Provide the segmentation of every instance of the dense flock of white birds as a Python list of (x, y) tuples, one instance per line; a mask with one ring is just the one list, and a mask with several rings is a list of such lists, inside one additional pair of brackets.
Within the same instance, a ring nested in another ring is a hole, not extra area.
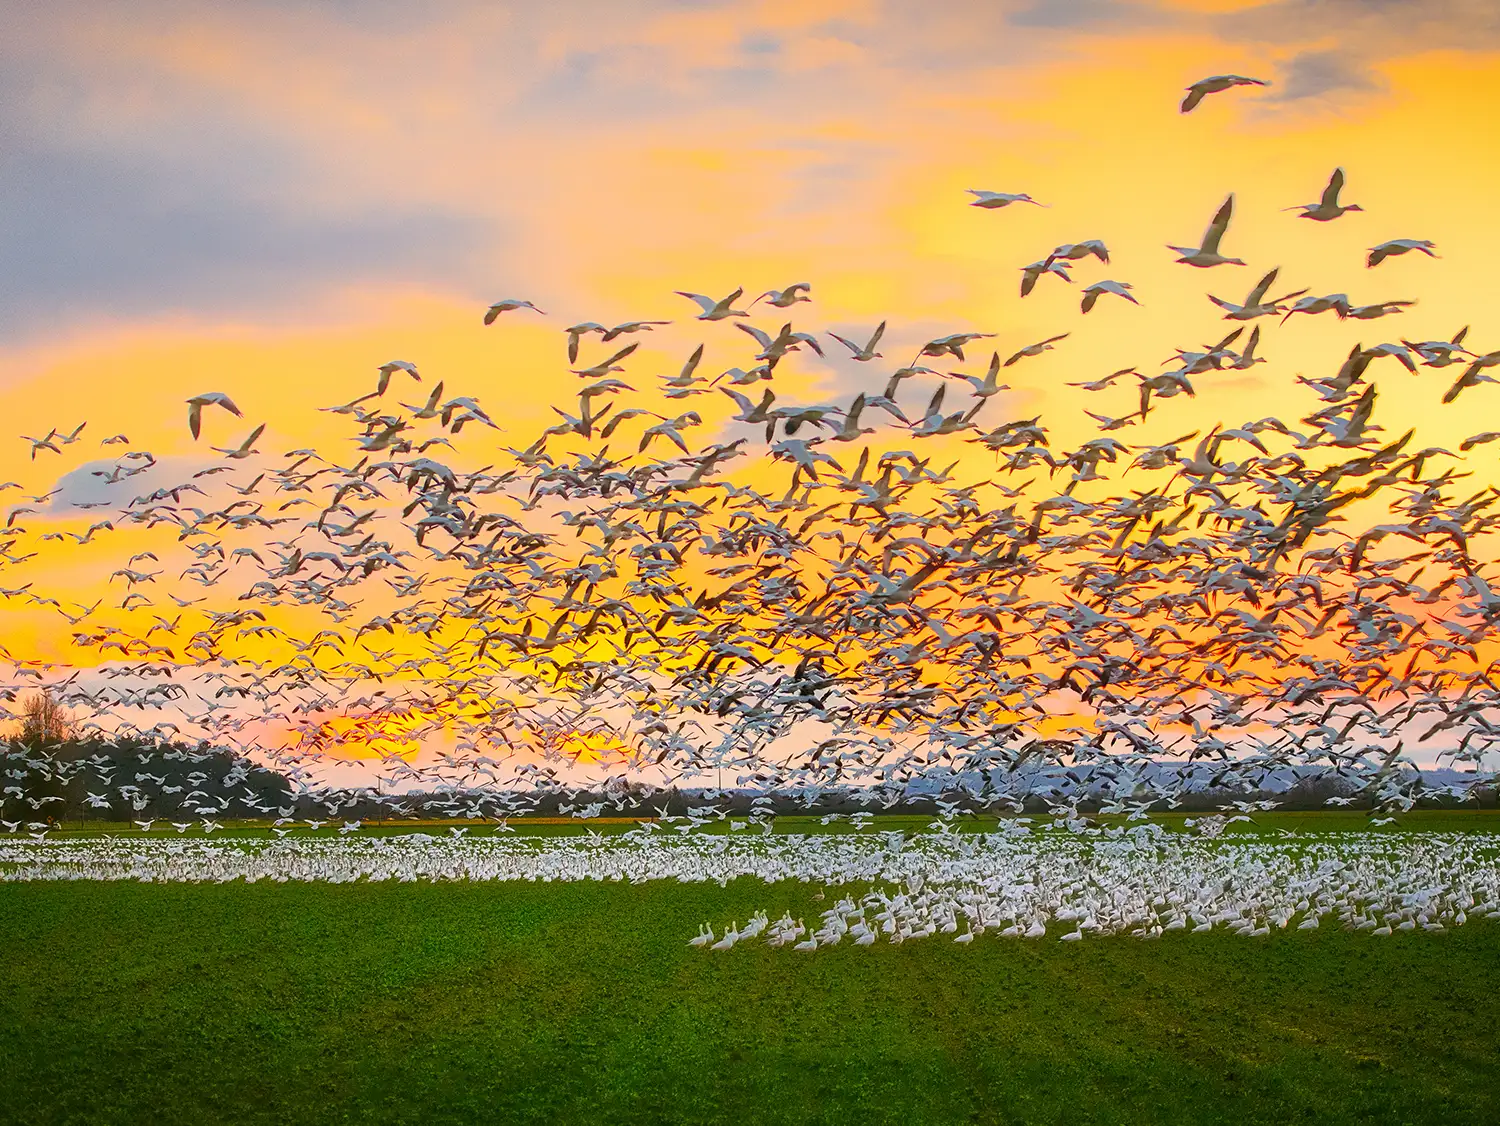
[[(8, 511), (0, 529), (0, 597), (29, 615), (53, 614), (81, 658), (72, 666), (5, 651), (15, 675), (0, 691), (12, 703), (47, 686), (90, 733), (232, 749), (274, 766), (335, 815), (349, 806), (324, 771), (349, 746), (384, 757), (365, 796), (401, 816), (414, 789), (444, 796), (456, 817), (500, 819), (573, 785), (622, 810), (631, 773), (660, 785), (799, 789), (815, 798), (849, 788), (889, 805), (916, 779), (981, 780), (975, 804), (1015, 808), (1004, 779), (1041, 766), (1062, 777), (1082, 767), (1113, 803), (1177, 798), (1186, 784), (1149, 764), (1188, 759), (1233, 791), (1294, 765), (1336, 772), (1382, 811), (1411, 809), (1425, 791), (1401, 757), (1416, 748), (1474, 769), (1500, 744), (1495, 652), (1500, 576), (1492, 569), (1500, 493), (1469, 468), (1500, 432), (1483, 431), (1442, 449), (1377, 411), (1379, 376), (1478, 406), (1500, 358), (1445, 322), (1384, 329), (1428, 314), (1404, 296), (1280, 290), (1270, 260), (1239, 277), (1233, 197), (1202, 201), (1211, 219), (1197, 246), (1170, 246), (1190, 275), (1214, 282), (1176, 321), (1191, 339), (1089, 371), (1070, 357), (1071, 338), (1100, 302), (1124, 317), (1153, 298), (1124, 280), (1098, 277), (1080, 288), (1080, 312), (1011, 340), (982, 327), (905, 340), (900, 325), (794, 329), (792, 315), (817, 308), (809, 282), (745, 294), (662, 296), (704, 340), (661, 375), (634, 353), (671, 318), (556, 324), (578, 392), (532, 440), (509, 434), (505, 410), (404, 359), (372, 365), (373, 389), (327, 409), (344, 439), (273, 454), (256, 448), (278, 430), (220, 431), (271, 408), (245, 390), (201, 392), (186, 400), (194, 457), (160, 457), (72, 419), (26, 438), (42, 482)], [(189, 821), (294, 815), (254, 794), (220, 802), (100, 756), (36, 768), (85, 789), (91, 811)], [(1432, 243), (1343, 198), (1360, 184), (1336, 169), (1319, 199), (1278, 220), (1315, 241), (1324, 222), (1382, 224), (1348, 266), (1367, 290), (1400, 269), (1441, 269)], [(1056, 246), (1020, 269), (1021, 295), (1074, 284), (1076, 271), (1131, 267), (1093, 236)], [(1190, 429), (1175, 412), (1249, 371), (1273, 388), (1262, 417)], [(1027, 416), (999, 376), (1014, 370), (1070, 385), (1100, 405), (1087, 422)], [(977, 216), (1022, 235), (1043, 213), (1026, 193), (972, 189)], [(1279, 335), (1290, 317), (1339, 335), (1340, 363), (1312, 372)], [(1231, 73), (1194, 83), (1180, 109), (1205, 114), (1263, 81)], [(474, 331), (504, 336), (519, 319), (548, 316), (530, 300), (493, 302)], [(6, 820), (45, 832), (51, 800), (17, 784)], [(112, 593), (88, 606), (73, 597), (93, 572)], [(606, 758), (584, 782), (571, 759), (588, 746)]]
[(668, 833), (649, 825), (614, 835), (535, 837), (464, 832), (268, 838), (126, 836), (0, 840), (0, 880), (125, 880), (146, 882), (621, 881), (727, 882), (744, 876), (764, 881), (771, 900), (787, 880), (815, 884), (831, 903), (811, 924), (787, 911), (773, 922), (766, 910), (716, 929), (708, 923), (689, 945), (722, 951), (752, 939), (806, 951), (847, 941), (856, 946), (942, 936), (964, 944), (981, 935), (1071, 941), (1110, 934), (1150, 938), (1172, 931), (1226, 931), (1256, 937), (1277, 929), (1334, 926), (1380, 934), (1415, 930), (1439, 932), (1477, 916), (1500, 919), (1500, 835), (1481, 833), (1330, 833), (1277, 839), (1221, 833), (1223, 818), (1208, 818), (1193, 833), (1170, 832), (1157, 825), (1076, 829), (1003, 820), (995, 832), (869, 832), (841, 835)]

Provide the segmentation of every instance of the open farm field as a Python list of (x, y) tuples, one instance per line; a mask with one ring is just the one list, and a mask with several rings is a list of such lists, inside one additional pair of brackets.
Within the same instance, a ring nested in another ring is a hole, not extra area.
[[(556, 824), (525, 834), (410, 832), (400, 835), (128, 834), (0, 841), (0, 1059), (0, 1106), (29, 1108), (27, 1122), (316, 1121), (331, 1117), (401, 1121), (609, 1122), (1298, 1121), (1491, 1121), (1500, 1110), (1492, 1000), (1500, 983), (1498, 844), (1459, 813), (1413, 816), (1425, 830), (1283, 834), (1279, 825), (1211, 837), (1149, 825), (1037, 831), (1016, 823), (982, 833), (693, 833), (640, 829), (581, 837)], [(718, 945), (688, 945), (707, 922)]]
[(0, 896), (0, 1105), (25, 1122), (548, 1121), (668, 1122), (1247, 1121), (1484, 1122), (1500, 1116), (1494, 998), (1500, 988), (1500, 926), (1481, 920), (1441, 934), (1397, 934), (1385, 939), (1325, 928), (1248, 940), (1227, 934), (1169, 934), (1158, 940), (923, 942), (799, 953), (752, 944), (714, 955), (683, 942), (703, 919), (747, 918), (759, 907), (812, 917), (822, 905), (813, 885), (740, 879), (718, 885), (568, 883), (200, 886), (111, 883), (5, 885)]

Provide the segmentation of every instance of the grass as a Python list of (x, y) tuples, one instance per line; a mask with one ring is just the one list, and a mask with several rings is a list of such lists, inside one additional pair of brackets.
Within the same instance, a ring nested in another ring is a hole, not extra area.
[(756, 908), (815, 917), (814, 886), (739, 880), (727, 886), (666, 884), (0, 885), (0, 1113), (29, 1123), (338, 1121), (515, 1122), (1438, 1122), (1500, 1122), (1494, 999), (1500, 989), (1500, 927), (1476, 922), (1441, 935), (1401, 934), (1382, 939), (1325, 929), (1252, 940), (1220, 933), (1062, 943), (982, 939), (965, 948), (939, 939), (803, 954), (751, 944), (717, 955), (684, 945), (701, 921), (745, 920)]

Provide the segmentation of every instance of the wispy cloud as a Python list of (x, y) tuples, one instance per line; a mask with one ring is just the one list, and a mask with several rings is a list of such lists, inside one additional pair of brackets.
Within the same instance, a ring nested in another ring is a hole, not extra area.
[(1299, 52), (1281, 66), (1276, 87), (1266, 100), (1286, 102), (1352, 92), (1363, 92), (1381, 89), (1385, 84), (1363, 64), (1363, 60), (1337, 49)]
[[(922, 252), (892, 220), (893, 200), (956, 168), (1009, 170), (1025, 160), (1065, 159), (1104, 98), (1130, 97), (1090, 86), (1105, 32), (1112, 61), (1148, 58), (1153, 37), (1216, 35), (1230, 56), (1259, 51), (1269, 72), (1282, 57), (1275, 98), (1294, 103), (1376, 89), (1374, 62), (1403, 50), (1489, 43), (1500, 37), (1500, 8), (1478, 0), (1283, 0), (1210, 16), (1161, 0), (936, 0), (919, 8), (878, 0), (573, 0), (547, 5), (257, 0), (231, 5), (98, 2), (87, 12), (31, 5), (16, 13), (0, 46), (0, 250), (10, 270), (0, 290), (0, 327), (11, 340), (49, 334), (70, 323), (179, 315), (273, 321), (303, 316), (335, 291), (423, 288), (477, 301), (522, 287), (589, 305), (624, 293), (628, 275), (646, 285), (715, 254), (799, 273), (836, 261), (853, 276), (881, 255), (897, 273)], [(727, 275), (679, 279), (687, 287), (738, 283)], [(1057, 110), (1028, 121), (1032, 102)]]

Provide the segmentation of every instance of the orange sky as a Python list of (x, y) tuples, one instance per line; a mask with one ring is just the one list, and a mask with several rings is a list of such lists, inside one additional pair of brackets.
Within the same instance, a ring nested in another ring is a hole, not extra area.
[[(788, 311), (797, 328), (860, 337), (888, 319), (884, 367), (799, 353), (777, 376), (812, 401), (848, 402), (935, 335), (986, 330), (964, 370), (1056, 332), (1073, 334), (1055, 350), (1006, 372), (1013, 389), (989, 406), (988, 423), (1041, 413), (1060, 444), (1087, 437), (1082, 409), (1122, 416), (1135, 406), (1131, 386), (1091, 395), (1062, 386), (1133, 364), (1152, 372), (1176, 349), (1204, 346), (1229, 330), (1204, 293), (1239, 300), (1272, 265), (1286, 288), (1419, 302), (1401, 315), (1374, 322), (1264, 321), (1266, 365), (1211, 377), (1197, 400), (1174, 399), (1126, 442), (1312, 408), (1294, 375), (1330, 374), (1355, 342), (1443, 338), (1472, 322), (1471, 348), (1491, 349), (1492, 263), (1500, 259), (1500, 223), (1492, 204), (1500, 153), (1485, 140), (1500, 117), (1500, 17), (1478, 0), (1378, 5), (1349, 0), (1069, 0), (903, 6), (866, 0), (520, 5), (299, 5), (262, 0), (240, 5), (91, 5), (88, 16), (31, 9), (0, 48), (0, 258), (0, 410), (15, 436), (90, 425), (60, 456), (0, 439), (0, 476), (40, 495), (68, 472), (145, 449), (185, 477), (264, 420), (267, 457), (306, 445), (356, 456), (338, 419), (315, 410), (365, 393), (380, 362), (409, 358), (427, 377), (399, 396), (418, 403), (436, 380), (481, 400), (516, 442), (529, 438), (574, 392), (559, 329), (580, 320), (674, 319), (642, 341), (627, 378), (653, 380), (706, 340), (712, 370), (746, 362), (748, 341), (726, 324), (700, 325), (676, 288), (717, 295), (811, 281), (814, 301)], [(1438, 405), (1450, 372), (1409, 376), (1393, 364), (1379, 375), (1382, 414), (1449, 448), (1489, 422), (1500, 388), (1477, 387), (1454, 409)], [(150, 537), (122, 529), (98, 546), (6, 568), (0, 587), (34, 580), (84, 604), (125, 591), (104, 577)], [(1224, 248), (1251, 265), (1201, 271), (1174, 264), (1165, 243), (1194, 243), (1228, 191), (1238, 202)], [(1112, 263), (1081, 262), (1072, 287), (1049, 277), (1023, 302), (1018, 269), (1063, 242), (1099, 238)], [(12, 654), (66, 660), (69, 648), (51, 613), (0, 605)], [(1364, 212), (1316, 225), (1280, 209), (1315, 198), (1337, 164)], [(1190, 116), (1176, 112), (1186, 83), (1221, 71), (1263, 76), (1272, 86), (1213, 95)], [(182, 399), (211, 389), (231, 394), (247, 417), (207, 412), (203, 442), (187, 434)], [(1367, 247), (1401, 237), (1434, 240), (1441, 260), (1411, 254), (1366, 270)], [(1106, 296), (1087, 318), (1077, 314), (1081, 285), (1107, 277), (1132, 283), (1140, 308)], [(1028, 192), (1049, 207), (967, 207), (966, 187)], [(529, 297), (549, 313), (514, 312), (484, 329), (482, 309), (502, 296)], [(1485, 446), (1470, 467), (1488, 480), (1497, 446)], [(32, 531), (89, 523), (44, 513)], [(785, 317), (770, 309), (754, 322), (773, 332)]]

